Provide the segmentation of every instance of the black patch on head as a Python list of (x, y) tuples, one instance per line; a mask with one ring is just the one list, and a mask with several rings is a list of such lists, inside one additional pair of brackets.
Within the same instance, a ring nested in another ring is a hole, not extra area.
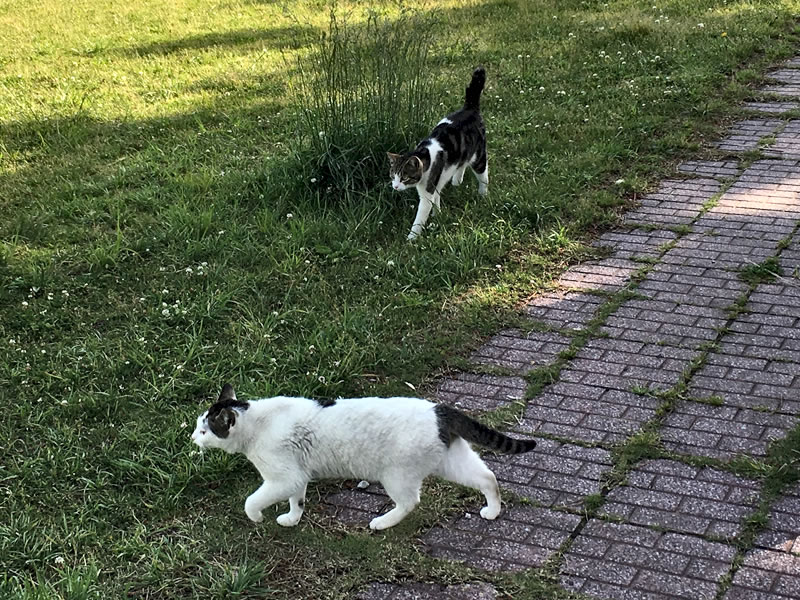
[(331, 398), (315, 398), (315, 402), (323, 408), (328, 407), (334, 406), (336, 404), (336, 400)]
[(236, 399), (235, 393), (233, 388), (230, 384), (226, 383), (223, 387), (217, 402), (210, 407), (206, 419), (210, 429), (216, 436), (224, 439), (228, 437), (230, 428), (234, 425), (237, 417), (237, 410), (246, 411), (249, 407), (249, 403)]

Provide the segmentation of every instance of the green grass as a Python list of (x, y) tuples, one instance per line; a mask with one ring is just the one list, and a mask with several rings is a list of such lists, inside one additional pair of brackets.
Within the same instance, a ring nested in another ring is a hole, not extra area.
[[(417, 245), (404, 242), (417, 203), (412, 194), (391, 194), (385, 181), (363, 176), (327, 188), (310, 156), (309, 121), (302, 121), (302, 62), (322, 47), (316, 41), (329, 27), (329, 4), (320, 0), (278, 2), (157, 0), (104, 3), (5, 0), (0, 9), (0, 281), (0, 400), (7, 413), (0, 423), (0, 565), (0, 596), (15, 598), (215, 597), (286, 598), (302, 581), (307, 598), (348, 598), (367, 581), (416, 577), (448, 583), (488, 576), (424, 557), (413, 540), (440, 517), (478, 502), (474, 494), (433, 483), (417, 515), (384, 537), (341, 528), (321, 513), (318, 498), (335, 484), (313, 487), (302, 526), (285, 532), (272, 522), (254, 528), (242, 513), (243, 499), (259, 482), (242, 457), (193, 453), (186, 429), (225, 380), (233, 382), (244, 397), (282, 393), (328, 396), (371, 393), (402, 395), (502, 323), (514, 321), (514, 305), (585, 254), (584, 240), (614, 223), (627, 195), (646, 188), (718, 130), (769, 63), (792, 53), (797, 0), (726, 2), (671, 0), (652, 6), (626, 0), (607, 2), (451, 1), (402, 5), (420, 10), (400, 14), (397, 1), (374, 2), (377, 17), (442, 23), (429, 51), (416, 57), (430, 69), (436, 97), (428, 127), (459, 105), (472, 68), (481, 63), (489, 75), (482, 105), (489, 133), (492, 180), (488, 199), (478, 198), (474, 182), (443, 192), (444, 212)], [(553, 596), (553, 582), (533, 574), (488, 577), (516, 598)], [(336, 14), (362, 33), (360, 52), (370, 43), (369, 11), (339, 1)], [(386, 131), (389, 143), (411, 142), (422, 124), (396, 122)]]

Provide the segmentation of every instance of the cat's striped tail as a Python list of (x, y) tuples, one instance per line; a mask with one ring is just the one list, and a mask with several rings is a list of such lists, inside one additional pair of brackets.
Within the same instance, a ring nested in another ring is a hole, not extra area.
[(490, 428), (471, 418), (454, 408), (443, 404), (437, 404), (434, 408), (437, 418), (440, 439), (449, 446), (452, 437), (457, 436), (476, 444), (507, 454), (518, 454), (528, 452), (536, 446), (535, 440), (522, 440), (513, 438)]
[(481, 93), (484, 87), (486, 79), (485, 69), (483, 67), (479, 67), (473, 72), (472, 79), (469, 85), (466, 89), (464, 109), (470, 109), (479, 110), (480, 99)]

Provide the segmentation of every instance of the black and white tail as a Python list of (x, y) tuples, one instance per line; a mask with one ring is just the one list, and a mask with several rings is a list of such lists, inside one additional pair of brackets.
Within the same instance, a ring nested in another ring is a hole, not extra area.
[(469, 442), (508, 454), (518, 454), (531, 451), (536, 445), (535, 440), (521, 440), (513, 438), (490, 428), (471, 418), (454, 408), (441, 404), (437, 404), (434, 409), (437, 417), (440, 438), (448, 445), (452, 436), (458, 436)]
[(468, 109), (479, 110), (480, 96), (485, 84), (486, 78), (486, 74), (484, 68), (480, 67), (473, 72), (472, 79), (469, 85), (466, 89), (464, 109)]

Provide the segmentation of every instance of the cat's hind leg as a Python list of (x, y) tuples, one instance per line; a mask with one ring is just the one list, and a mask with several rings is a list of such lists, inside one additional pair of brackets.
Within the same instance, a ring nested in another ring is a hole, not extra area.
[(456, 438), (451, 443), (442, 463), (435, 473), (440, 476), (450, 481), (480, 490), (486, 498), (487, 505), (480, 510), (480, 516), (491, 521), (499, 515), (501, 508), (500, 491), (494, 474), (485, 464), (478, 454), (461, 438)]
[(381, 478), (381, 483), (389, 496), (395, 504), (395, 508), (384, 514), (371, 520), (369, 527), (374, 530), (382, 530), (396, 525), (412, 511), (420, 501), (420, 489), (423, 481), (414, 475), (397, 473)]
[(464, 176), (466, 169), (468, 165), (466, 162), (464, 165), (459, 167), (454, 173), (451, 179), (451, 184), (456, 187), (460, 185), (463, 181)]
[(471, 163), (471, 168), (478, 182), (478, 193), (483, 196), (487, 194), (488, 190), (488, 159), (484, 148), (483, 151), (479, 153)]
[(478, 182), (478, 192), (481, 196), (485, 196), (488, 192), (488, 164), (484, 164), (484, 170), (481, 172), (474, 170), (475, 175)]
[(289, 512), (278, 516), (276, 520), (279, 525), (286, 527), (295, 526), (299, 521), (303, 513), (305, 500), (306, 488), (306, 483), (298, 493), (289, 497), (289, 502), (290, 508)]

